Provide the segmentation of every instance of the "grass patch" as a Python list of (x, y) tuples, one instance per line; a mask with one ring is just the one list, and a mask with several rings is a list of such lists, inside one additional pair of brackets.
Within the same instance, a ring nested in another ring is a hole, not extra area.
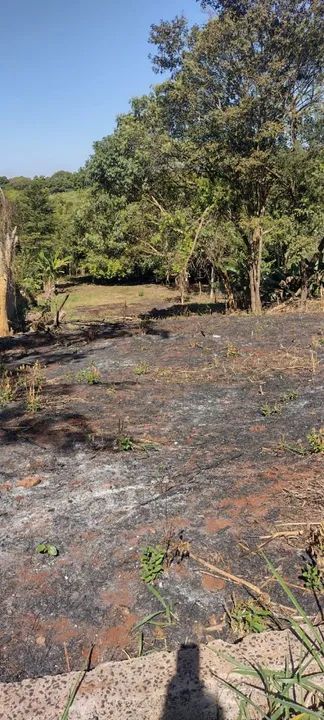
[(242, 600), (236, 600), (234, 594), (232, 597), (232, 607), (230, 608), (225, 607), (226, 614), (231, 628), (233, 632), (241, 637), (251, 633), (260, 633), (270, 629), (272, 625), (272, 615), (270, 611), (255, 600), (254, 599)]
[[(269, 720), (308, 720), (312, 718), (323, 720), (324, 714), (324, 693), (323, 684), (324, 662), (324, 641), (321, 631), (308, 617), (305, 611), (291, 591), (289, 587), (269, 560), (266, 560), (269, 569), (300, 617), (302, 622), (292, 619), (286, 619), (298, 641), (300, 647), (298, 660), (293, 660), (290, 653), (287, 657), (284, 666), (279, 670), (264, 666), (257, 662), (252, 665), (238, 663), (235, 659), (228, 657), (233, 666), (233, 672), (241, 676), (240, 686), (220, 678), (218, 679), (233, 690), (239, 703), (239, 712), (238, 717), (246, 720), (257, 717)], [(263, 693), (266, 704), (266, 713), (260, 706), (260, 702), (255, 702), (251, 697), (251, 689), (259, 686)], [(249, 690), (244, 692), (241, 685), (242, 680), (248, 685)]]
[(303, 444), (301, 440), (294, 442), (288, 443), (283, 436), (279, 444), (279, 449), (289, 451), (299, 455), (305, 456), (311, 454), (324, 453), (324, 427), (317, 430), (313, 428), (306, 438), (308, 443), (308, 445)]
[(80, 383), (86, 383), (92, 385), (100, 384), (101, 380), (101, 374), (99, 370), (95, 365), (91, 365), (91, 366), (79, 371), (76, 376), (77, 382)]
[(310, 452), (315, 453), (324, 453), (324, 427), (317, 430), (314, 427), (311, 432), (307, 435), (307, 439), (310, 447)]
[(273, 404), (265, 403), (261, 406), (261, 414), (266, 417), (277, 414), (281, 414), (282, 410), (282, 406), (280, 404), (276, 403)]
[(175, 301), (176, 294), (175, 289), (156, 284), (134, 285), (108, 285), (88, 284), (79, 284), (69, 288), (69, 297), (64, 307), (67, 321), (77, 319), (82, 315), (82, 320), (91, 319), (96, 308), (102, 308), (102, 314), (104, 314), (105, 306), (119, 305), (130, 306), (137, 304), (144, 301), (153, 305), (160, 301)]
[(15, 399), (16, 389), (16, 385), (15, 380), (12, 374), (8, 371), (4, 369), (0, 369), (0, 407), (4, 407)]
[(24, 365), (19, 368), (20, 376), (17, 383), (20, 384), (24, 387), (26, 396), (26, 405), (28, 412), (35, 413), (41, 409), (42, 401), (41, 394), (45, 382), (44, 369), (38, 360), (32, 365)]
[(139, 363), (134, 369), (134, 373), (139, 376), (148, 374), (150, 369), (148, 363), (146, 362), (141, 362), (143, 363)]

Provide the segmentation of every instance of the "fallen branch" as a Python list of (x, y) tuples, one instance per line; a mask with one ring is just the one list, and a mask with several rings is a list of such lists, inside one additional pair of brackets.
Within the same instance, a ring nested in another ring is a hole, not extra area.
[(259, 550), (274, 540), (278, 538), (288, 537), (299, 537), (303, 534), (303, 530), (291, 530), (289, 531), (279, 531), (274, 533), (270, 535), (260, 537), (260, 540), (264, 540), (264, 542), (258, 545), (257, 548)]
[(210, 563), (195, 555), (191, 551), (190, 556), (191, 558), (200, 564), (205, 567), (214, 574), (224, 578), (234, 583), (245, 587), (253, 593), (260, 597), (262, 597), (266, 602), (270, 602), (270, 597), (262, 591), (259, 587), (240, 577), (234, 575)]

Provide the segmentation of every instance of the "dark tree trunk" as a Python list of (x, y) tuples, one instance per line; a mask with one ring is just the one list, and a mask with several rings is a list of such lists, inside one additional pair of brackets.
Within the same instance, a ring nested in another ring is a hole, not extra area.
[(308, 294), (308, 283), (307, 264), (305, 260), (301, 260), (300, 262), (300, 266), (301, 288), (301, 297), (300, 295), (302, 305), (306, 305), (307, 298)]
[(226, 271), (218, 270), (224, 291), (225, 295), (226, 303), (226, 310), (233, 311), (237, 309), (237, 304), (235, 298), (230, 280)]

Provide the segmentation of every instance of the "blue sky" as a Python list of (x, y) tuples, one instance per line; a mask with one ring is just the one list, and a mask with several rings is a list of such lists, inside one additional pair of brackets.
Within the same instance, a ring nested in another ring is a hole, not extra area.
[(90, 154), (93, 141), (112, 131), (116, 114), (127, 111), (129, 98), (143, 94), (159, 79), (152, 71), (148, 55), (150, 49), (147, 41), (150, 24), (161, 19), (169, 19), (182, 12), (194, 23), (203, 18), (196, 0), (27, 0), (1, 0), (0, 39), (1, 54), (0, 71), (1, 102), (0, 161), (0, 176), (51, 174), (59, 169), (77, 170)]

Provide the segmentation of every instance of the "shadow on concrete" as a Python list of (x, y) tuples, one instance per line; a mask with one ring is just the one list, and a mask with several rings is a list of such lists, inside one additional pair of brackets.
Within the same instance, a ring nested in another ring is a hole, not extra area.
[(214, 697), (209, 693), (200, 677), (199, 648), (195, 643), (188, 645), (181, 645), (177, 654), (177, 667), (175, 676), (172, 678), (167, 688), (164, 710), (160, 720), (222, 720), (223, 716), (223, 711)]

